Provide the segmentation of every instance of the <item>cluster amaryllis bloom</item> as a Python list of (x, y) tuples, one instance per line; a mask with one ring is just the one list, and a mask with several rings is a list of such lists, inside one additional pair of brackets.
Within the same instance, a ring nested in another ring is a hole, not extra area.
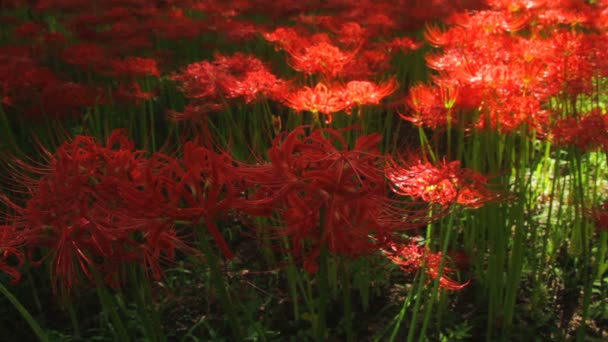
[(448, 123), (455, 124), (457, 120), (453, 113), (456, 102), (459, 98), (458, 93), (458, 87), (454, 85), (450, 86), (447, 85), (442, 87), (419, 84), (411, 88), (406, 102), (410, 110), (410, 115), (399, 113), (401, 117), (417, 126), (424, 126), (432, 128), (439, 128), (446, 127)]
[(69, 46), (65, 49), (61, 57), (67, 63), (75, 66), (84, 71), (91, 72), (98, 72), (105, 73), (108, 68), (110, 62), (108, 58), (108, 51), (99, 45), (92, 43), (80, 43)]
[[(592, 22), (580, 16), (580, 10), (569, 5), (546, 2), (517, 3), (493, 1), (490, 9), (452, 16), (450, 28), (443, 32), (432, 26), (428, 26), (425, 38), (433, 45), (442, 49), (440, 53), (426, 56), (427, 64), (440, 73), (433, 81), (440, 86), (446, 82), (458, 84), (461, 95), (460, 100), (467, 102), (465, 106), (472, 113), (471, 120), (462, 120), (481, 129), (493, 129), (505, 134), (523, 128), (544, 134), (553, 122), (552, 98), (574, 98), (579, 94), (590, 94), (593, 90), (593, 79), (608, 73), (605, 57), (606, 36), (602, 34), (582, 32), (595, 30)], [(430, 117), (441, 117), (441, 112), (431, 110), (439, 107), (427, 106), (422, 108), (432, 114), (413, 118), (420, 122)], [(598, 13), (597, 8), (580, 4), (591, 13)], [(441, 122), (427, 119), (431, 125)], [(580, 29), (567, 29), (572, 26)], [(519, 35), (518, 31), (527, 32)]]
[(156, 60), (150, 58), (134, 57), (133, 56), (122, 59), (112, 61), (113, 74), (117, 77), (121, 77), (132, 78), (150, 76), (160, 77), (160, 72), (159, 72)]
[(308, 111), (316, 114), (319, 113), (327, 116), (327, 122), (331, 123), (333, 114), (345, 110), (348, 114), (353, 107), (371, 104), (379, 104), (381, 100), (394, 92), (398, 87), (394, 78), (379, 84), (368, 81), (351, 81), (343, 86), (337, 83), (330, 86), (323, 83), (319, 83), (313, 88), (305, 86), (290, 93), (284, 95), (283, 102), (289, 107), (297, 111)]
[(369, 104), (378, 105), (381, 100), (393, 93), (398, 89), (398, 85), (394, 78), (392, 78), (385, 82), (380, 84), (378, 84), (368, 81), (351, 81), (346, 84), (344, 88), (345, 97), (349, 104), (360, 105), (365, 105)]
[(59, 81), (59, 77), (50, 69), (41, 65), (32, 55), (30, 51), (21, 49), (0, 47), (0, 94), (7, 98), (9, 102), (15, 105), (22, 104), (31, 103), (33, 98), (36, 98), (38, 93), (47, 86)]
[(345, 110), (349, 105), (344, 96), (343, 88), (339, 87), (333, 86), (328, 86), (323, 83), (319, 83), (313, 88), (305, 86), (300, 89), (288, 94), (286, 94), (283, 100), (286, 105), (296, 111), (308, 111), (316, 114), (319, 113), (326, 115), (328, 124), (332, 121), (332, 114)]
[(605, 201), (602, 205), (595, 207), (597, 208), (592, 209), (589, 215), (597, 230), (601, 232), (601, 231), (608, 232), (608, 201)]
[(40, 94), (40, 98), (41, 104), (40, 108), (33, 108), (27, 112), (32, 116), (43, 117), (40, 113), (42, 111), (44, 116), (57, 117), (75, 116), (84, 108), (102, 104), (105, 102), (102, 92), (96, 88), (73, 82), (59, 81), (46, 85)]
[(112, 95), (112, 99), (117, 103), (131, 104), (139, 104), (143, 101), (146, 101), (152, 99), (156, 96), (155, 92), (142, 91), (140, 84), (134, 80), (133, 81), (120, 83), (114, 91)]
[(563, 118), (558, 120), (553, 128), (551, 135), (556, 145), (560, 146), (573, 145), (584, 151), (591, 151), (596, 149), (600, 149), (604, 151), (608, 151), (608, 115), (602, 113), (601, 109), (596, 109), (584, 114), (581, 118), (569, 117)]
[[(337, 21), (331, 18), (325, 18), (323, 22), (331, 32), (311, 34), (306, 30), (295, 28), (280, 27), (270, 32), (261, 33), (265, 39), (275, 44), (275, 48), (285, 50), (288, 54), (287, 62), (293, 69), (309, 75), (318, 75), (326, 82), (339, 78), (343, 80), (369, 79), (387, 70), (390, 66), (390, 52), (385, 44), (372, 42), (364, 28), (357, 23), (351, 22), (342, 23), (342, 20)], [(319, 20), (319, 16), (314, 19)]]
[(303, 264), (305, 269), (312, 273), (316, 271), (318, 258), (323, 247), (331, 254), (352, 258), (369, 255), (384, 247), (394, 234), (425, 225), (429, 221), (427, 207), (412, 202), (410, 206), (392, 200), (386, 196), (388, 185), (384, 176), (385, 158), (380, 152), (377, 146), (381, 139), (381, 135), (375, 134), (359, 137), (350, 150), (343, 136), (344, 130), (320, 129), (309, 131), (308, 127), (300, 127), (292, 131), (278, 136), (268, 152), (270, 163), (243, 167), (239, 172), (249, 191), (247, 198), (235, 204), (239, 209), (254, 215), (269, 215), (274, 212), (278, 214), (279, 220), (271, 230), (271, 235), (280, 238), (287, 237), (290, 242), (290, 253)]
[(295, 47), (291, 46), (286, 49), (289, 55), (288, 63), (296, 70), (308, 74), (319, 74), (331, 78), (336, 76), (341, 73), (347, 64), (354, 58), (358, 51), (358, 49), (346, 52), (326, 41), (322, 41), (313, 44)]
[(391, 243), (383, 252), (384, 256), (400, 267), (405, 273), (414, 273), (423, 268), (424, 271), (431, 280), (436, 280), (439, 276), (439, 286), (447, 290), (460, 290), (467, 286), (470, 282), (460, 283), (452, 279), (455, 269), (449, 266), (449, 260), (446, 256), (441, 276), (439, 274), (442, 256), (441, 252), (432, 253), (425, 244), (421, 244), (414, 238), (409, 244), (399, 244)]
[(204, 61), (190, 64), (179, 73), (172, 76), (173, 80), (178, 81), (187, 98), (193, 101), (190, 105), (202, 108), (211, 108), (222, 107), (222, 98), (242, 98), (247, 104), (262, 98), (280, 98), (286, 90), (287, 83), (274, 75), (270, 71), (262, 61), (253, 56), (237, 53), (231, 56), (216, 54), (214, 62)]
[(437, 166), (427, 162), (418, 161), (417, 164), (401, 166), (396, 163), (386, 169), (386, 176), (390, 180), (393, 191), (397, 194), (421, 199), (429, 203), (436, 203), (446, 207), (456, 204), (469, 208), (479, 208), (488, 202), (498, 198), (498, 194), (487, 188), (488, 177), (468, 168), (461, 168), (460, 161), (443, 162)]
[(0, 225), (0, 273), (4, 273), (12, 277), (11, 282), (15, 283), (19, 282), (21, 275), (18, 269), (23, 265), (25, 258), (25, 254), (20, 250), (25, 240), (22, 236), (22, 233), (13, 226), (7, 225)]
[(31, 251), (40, 248), (43, 252), (42, 261), (48, 260), (50, 266), (51, 284), (54, 290), (63, 294), (69, 294), (72, 288), (86, 279), (92, 282), (94, 270), (103, 276), (106, 283), (113, 286), (120, 286), (124, 264), (129, 261), (142, 264), (156, 280), (161, 276), (159, 262), (171, 260), (177, 250), (187, 251), (188, 247), (177, 235), (172, 222), (155, 212), (150, 216), (134, 216), (123, 210), (129, 202), (122, 197), (123, 190), (136, 187), (142, 192), (148, 190), (143, 181), (146, 176), (150, 178), (144, 151), (137, 151), (122, 131), (115, 131), (107, 140), (105, 146), (91, 137), (80, 136), (60, 146), (54, 154), (47, 153), (48, 162), (44, 165), (36, 166), (16, 161), (28, 173), (40, 174), (41, 178), (37, 179), (16, 175), (18, 182), (24, 186), (24, 190), (30, 197), (23, 207), (5, 198), (1, 200), (13, 210), (14, 214), (6, 214), (5, 220), (21, 234), (24, 247)]
[(275, 50), (286, 49), (290, 48), (291, 46), (299, 43), (301, 39), (300, 35), (296, 29), (291, 27), (278, 27), (272, 31), (266, 32), (261, 33), (262, 37), (267, 41), (275, 44)]

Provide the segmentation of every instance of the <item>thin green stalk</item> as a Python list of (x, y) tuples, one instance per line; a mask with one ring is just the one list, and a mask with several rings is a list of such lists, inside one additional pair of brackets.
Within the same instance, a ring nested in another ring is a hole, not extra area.
[[(529, 232), (527, 230), (528, 225), (524, 224), (524, 214), (526, 203), (526, 196), (529, 192), (527, 190), (530, 183), (529, 178), (525, 177), (525, 172), (528, 168), (529, 145), (526, 140), (522, 140), (523, 147), (519, 148), (518, 152), (519, 157), (516, 162), (515, 168), (515, 182), (519, 199), (516, 203), (512, 204), (509, 208), (508, 223), (508, 227), (514, 227), (513, 247), (511, 248), (506, 280), (503, 316), (504, 314), (503, 326), (507, 328), (511, 326), (516, 303), (516, 296), (518, 291), (526, 253), (526, 238)], [(533, 240), (531, 246), (535, 245)]]
[(80, 339), (82, 335), (81, 336), (80, 326), (77, 314), (69, 296), (66, 296), (66, 303), (65, 303), (72, 326), (74, 337), (76, 339)]
[(349, 342), (353, 342), (354, 340), (352, 304), (351, 303), (351, 278), (348, 265), (346, 260), (341, 259), (341, 267), (342, 283), (344, 287), (343, 292), (344, 316), (345, 327), (346, 335), (346, 340)]
[(49, 341), (48, 337), (46, 334), (37, 322), (31, 315), (28, 311), (6, 287), (0, 282), (0, 291), (13, 305), (19, 312), (28, 324), (32, 329), (40, 341), (45, 342)]
[[(419, 281), (417, 287), (416, 296), (416, 300), (414, 306), (410, 325), (407, 337), (407, 342), (413, 342), (416, 330), (416, 325), (418, 321), (418, 316), (420, 309), (421, 304), (426, 280), (426, 275), (424, 271), (423, 271), (426, 266), (426, 261), (419, 270), (420, 276)], [(397, 327), (396, 327), (391, 337), (390, 341), (393, 342), (397, 332)]]
[(442, 253), (438, 273), (433, 283), (433, 288), (431, 292), (431, 297), (429, 302), (425, 309), (425, 313), (421, 330), (419, 337), (419, 341), (424, 341), (425, 336), (426, 332), (430, 319), (432, 311), (437, 295), (437, 293), (441, 291), (439, 287), (440, 280), (443, 275), (447, 251), (450, 240), (451, 230), (452, 232), (453, 216), (455, 215), (450, 215), (448, 219), (448, 225), (447, 223), (446, 233), (443, 240)]
[(326, 244), (322, 244), (319, 259), (319, 271), (317, 275), (318, 286), (317, 301), (317, 307), (318, 311), (316, 318), (318, 322), (315, 334), (317, 341), (325, 341), (327, 334), (327, 305), (329, 301), (329, 285), (328, 281), (329, 263), (329, 253)]
[(221, 271), (218, 258), (211, 247), (208, 236), (202, 232), (202, 227), (198, 227), (200, 228), (195, 230), (199, 231), (199, 241), (202, 250), (207, 260), (207, 262), (211, 272), (211, 279), (218, 292), (223, 308), (226, 310), (229, 317), (228, 322), (231, 328), (231, 331), (237, 341), (243, 340), (245, 336), (241, 328), (240, 320), (234, 306), (228, 290), (228, 285), (225, 280), (224, 276)]
[(584, 181), (583, 176), (582, 163), (580, 154), (575, 153), (574, 161), (576, 162), (575, 173), (576, 176), (574, 180), (578, 197), (580, 202), (577, 204), (578, 219), (580, 231), (580, 244), (582, 256), (582, 263), (580, 265), (584, 285), (583, 292), (583, 305), (581, 315), (582, 324), (578, 329), (576, 337), (576, 341), (583, 341), (585, 337), (586, 321), (589, 311), (593, 281), (590, 270), (590, 266), (591, 262), (590, 257), (590, 252), (588, 234), (588, 227), (584, 218), (585, 208), (585, 190), (583, 187)]
[(96, 269), (92, 268), (91, 271), (94, 277), (96, 284), (96, 288), (102, 307), (103, 311), (109, 316), (111, 322), (114, 329), (115, 337), (117, 341), (126, 342), (130, 341), (129, 335), (121, 317), (116, 309), (117, 303), (112, 297), (107, 289), (105, 284), (100, 275)]
[(144, 282), (146, 281), (140, 281), (146, 277), (141, 276), (141, 272), (136, 265), (131, 265), (131, 269), (129, 271), (130, 282), (132, 283), (130, 287), (133, 291), (139, 315), (142, 322), (142, 326), (146, 340), (153, 342), (161, 342), (166, 340), (162, 331), (161, 327), (156, 325), (153, 318), (149, 317), (151, 316), (150, 311), (154, 312), (154, 308), (149, 309), (153, 304), (152, 298), (147, 297), (145, 288), (149, 285)]
[[(412, 299), (414, 295), (414, 291), (409, 291), (408, 295), (405, 300), (398, 315), (395, 319), (395, 326), (388, 341), (392, 342), (395, 341), (405, 314), (411, 303)], [(417, 279), (420, 287), (424, 283), (422, 283), (419, 278), (424, 278), (424, 273), (419, 271), (414, 279), (415, 284)]]
[(34, 301), (34, 303), (39, 314), (43, 314), (44, 313), (36, 285), (34, 278), (31, 272), (30, 266), (29, 264), (24, 267), (23, 268), (23, 273), (25, 273), (27, 280), (28, 278), (28, 283), (30, 286), (32, 293), (32, 297)]

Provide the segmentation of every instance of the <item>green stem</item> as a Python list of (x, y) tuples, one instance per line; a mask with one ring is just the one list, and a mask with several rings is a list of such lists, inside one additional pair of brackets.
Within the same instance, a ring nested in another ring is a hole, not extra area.
[(49, 341), (48, 337), (40, 326), (23, 305), (18, 301), (16, 297), (14, 297), (10, 291), (4, 287), (2, 283), (0, 283), (0, 291), (13, 305), (20, 313), (32, 329), (40, 341), (45, 342)]
[(350, 274), (348, 266), (347, 261), (341, 259), (342, 273), (342, 282), (344, 287), (343, 291), (344, 313), (346, 336), (348, 342), (354, 341), (353, 320), (352, 314), (351, 295), (351, 283)]
[(431, 294), (431, 298), (429, 303), (426, 308), (422, 326), (419, 338), (419, 341), (424, 341), (425, 336), (428, 325), (431, 317), (432, 309), (438, 293), (440, 292), (439, 283), (440, 285), (440, 280), (443, 275), (444, 268), (447, 250), (450, 241), (450, 237), (452, 228), (453, 218), (454, 215), (450, 215), (448, 221), (447, 228), (443, 243), (442, 250), (442, 254), (439, 268), (438, 273), (434, 281), (433, 288)]
[(224, 276), (221, 271), (218, 258), (212, 249), (207, 235), (202, 232), (203, 230), (201, 226), (197, 231), (199, 231), (199, 241), (202, 249), (207, 259), (207, 262), (211, 272), (211, 280), (216, 288), (220, 297), (220, 299), (224, 308), (227, 312), (229, 317), (228, 322), (231, 328), (231, 331), (237, 341), (243, 340), (244, 336), (242, 331), (239, 317), (235, 309), (228, 290), (228, 285), (225, 280)]

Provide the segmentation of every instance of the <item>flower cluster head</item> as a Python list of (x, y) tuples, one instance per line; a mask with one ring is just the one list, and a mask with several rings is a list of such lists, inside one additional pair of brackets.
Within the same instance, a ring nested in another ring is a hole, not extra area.
[(18, 283), (21, 277), (19, 269), (23, 264), (25, 259), (25, 254), (20, 250), (25, 241), (21, 233), (14, 226), (8, 225), (0, 225), (0, 272), (9, 275), (12, 283)]
[(551, 134), (556, 145), (560, 146), (569, 145), (573, 145), (584, 151), (591, 151), (597, 149), (608, 151), (608, 115), (603, 114), (600, 109), (596, 109), (588, 113), (584, 114), (580, 118), (570, 117), (559, 119), (556, 123)]
[(413, 273), (424, 267), (424, 271), (431, 280), (436, 280), (439, 276), (439, 286), (448, 290), (460, 290), (467, 286), (470, 282), (459, 283), (451, 278), (455, 270), (449, 266), (449, 258), (446, 257), (441, 275), (440, 274), (441, 261), (443, 256), (441, 252), (434, 253), (430, 251), (426, 245), (417, 241), (419, 239), (414, 239), (408, 244), (401, 244), (391, 243), (383, 252), (384, 256), (400, 267), (404, 272)]
[(241, 177), (250, 189), (247, 200), (236, 205), (245, 211), (257, 215), (277, 213), (279, 220), (274, 228), (277, 237), (289, 237), (291, 253), (297, 260), (301, 260), (309, 272), (316, 272), (316, 261), (322, 248), (326, 247), (329, 253), (352, 258), (373, 253), (386, 244), (395, 233), (425, 225), (428, 221), (428, 209), (418, 206), (407, 208), (386, 197), (387, 185), (384, 175), (385, 158), (376, 147), (382, 137), (377, 134), (361, 136), (350, 149), (343, 135), (346, 130), (321, 129), (311, 130), (307, 127), (301, 127), (277, 137), (268, 153), (270, 163), (243, 167)]
[(598, 231), (603, 231), (608, 232), (608, 201), (605, 201), (602, 205), (597, 207), (591, 211), (590, 216), (595, 226)]
[(367, 81), (350, 81), (343, 86), (336, 83), (332, 87), (320, 82), (313, 88), (306, 86), (286, 94), (283, 98), (283, 102), (289, 107), (296, 111), (307, 111), (326, 115), (328, 123), (332, 121), (332, 114), (345, 110), (349, 114), (354, 107), (372, 104), (377, 105), (381, 100), (394, 92), (397, 88), (397, 83), (393, 78), (385, 82), (379, 84)]
[(216, 54), (214, 62), (204, 61), (190, 64), (184, 70), (172, 76), (173, 80), (178, 81), (187, 98), (192, 99), (191, 108), (206, 108), (217, 109), (223, 107), (223, 98), (241, 98), (247, 103), (251, 103), (263, 98), (280, 99), (286, 91), (287, 83), (273, 75), (262, 61), (250, 55), (237, 53), (231, 56)]
[(33, 179), (25, 174), (14, 174), (15, 179), (24, 187), (23, 191), (30, 196), (23, 207), (4, 197), (0, 200), (14, 212), (5, 216), (5, 220), (10, 223), (10, 227), (2, 227), (1, 235), (3, 244), (8, 240), (10, 244), (1, 248), (5, 256), (10, 253), (16, 256), (22, 256), (9, 245), (18, 242), (29, 250), (43, 249), (43, 259), (50, 259), (50, 272), (53, 289), (63, 294), (69, 294), (72, 288), (86, 279), (93, 281), (93, 272), (99, 272), (107, 284), (118, 287), (122, 281), (122, 268), (126, 262), (140, 263), (157, 280), (161, 275), (160, 262), (172, 260), (177, 250), (189, 250), (179, 238), (172, 221), (165, 218), (160, 211), (140, 215), (140, 211), (133, 211), (133, 203), (127, 195), (131, 189), (138, 189), (142, 198), (150, 198), (145, 194), (156, 190), (148, 184), (152, 176), (145, 151), (138, 151), (122, 130), (115, 130), (103, 145), (92, 137), (80, 136), (60, 146), (54, 154), (47, 152), (47, 162), (40, 166), (33, 166), (19, 161), (15, 162), (28, 174), (38, 174), (41, 178)]
[(478, 208), (497, 198), (497, 194), (487, 188), (488, 177), (481, 174), (471, 169), (461, 168), (460, 161), (444, 162), (437, 166), (427, 162), (419, 161), (413, 165), (401, 166), (394, 162), (386, 171), (386, 176), (390, 181), (394, 192), (400, 195), (421, 199), (429, 203), (435, 203), (447, 207), (456, 204), (469, 208)]

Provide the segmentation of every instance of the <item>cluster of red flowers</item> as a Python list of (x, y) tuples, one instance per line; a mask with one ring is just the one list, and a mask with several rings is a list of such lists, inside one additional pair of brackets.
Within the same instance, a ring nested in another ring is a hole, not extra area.
[[(68, 291), (84, 279), (93, 280), (92, 272), (99, 271), (109, 285), (120, 286), (125, 262), (141, 263), (155, 279), (161, 276), (161, 262), (173, 260), (177, 251), (194, 253), (178, 232), (188, 235), (202, 222), (226, 258), (235, 257), (214, 220), (232, 211), (275, 219), (276, 224), (267, 233), (282, 244), (287, 237), (290, 244), (288, 252), (310, 272), (315, 272), (318, 258), (323, 248), (335, 255), (351, 258), (369, 255), (392, 246), (402, 232), (425, 225), (437, 217), (429, 217), (427, 204), (414, 200), (421, 194), (405, 190), (397, 193), (410, 199), (398, 200), (386, 196), (390, 185), (386, 180), (386, 157), (377, 149), (382, 136), (376, 134), (360, 136), (350, 149), (344, 135), (349, 129), (340, 130), (300, 128), (276, 137), (268, 153), (269, 161), (250, 164), (236, 162), (228, 153), (219, 153), (191, 142), (184, 144), (181, 157), (135, 150), (134, 145), (121, 130), (115, 131), (103, 145), (91, 137), (79, 136), (61, 146), (44, 165), (36, 166), (17, 160), (15, 164), (25, 171), (13, 173), (14, 181), (22, 185), (29, 198), (23, 207), (4, 197), (1, 201), (13, 209), (3, 217), (7, 223), (1, 227), (0, 244), (3, 253), (0, 262), (1, 270), (18, 279), (18, 269), (5, 261), (12, 256), (23, 262), (22, 246), (31, 252), (41, 248), (45, 253), (42, 260), (50, 259), (53, 287)], [(443, 173), (450, 187), (458, 187), (450, 200), (439, 199), (444, 206), (454, 201), (475, 208), (491, 198), (482, 189), (482, 180), (470, 172), (455, 171), (457, 164), (451, 163), (449, 171)], [(409, 189), (401, 183), (409, 181), (394, 176), (397, 169), (392, 167), (388, 175), (394, 186)], [(432, 202), (437, 198), (423, 196), (423, 201)], [(176, 223), (187, 223), (183, 229), (176, 228)], [(38, 174), (40, 178), (29, 178), (28, 173)]]
[(459, 290), (468, 285), (469, 281), (463, 283), (459, 283), (450, 278), (451, 274), (456, 270), (449, 266), (449, 258), (445, 258), (444, 264), (441, 275), (439, 275), (442, 257), (442, 252), (432, 253), (425, 245), (415, 241), (418, 239), (413, 239), (409, 245), (401, 245), (391, 244), (388, 248), (383, 251), (386, 257), (399, 266), (407, 273), (413, 273), (423, 268), (426, 274), (433, 280), (439, 278), (439, 285), (443, 288), (450, 290)]
[[(52, 115), (59, 117), (79, 115), (86, 108), (103, 105), (136, 104), (154, 98), (155, 92), (152, 84), (140, 82), (145, 77), (159, 77), (164, 70), (174, 70), (183, 63), (168, 46), (168, 42), (177, 42), (210, 34), (218, 35), (232, 42), (253, 41), (260, 35), (277, 47), (286, 51), (289, 65), (304, 74), (323, 77), (319, 87), (300, 86), (286, 87), (288, 83), (275, 76), (253, 56), (218, 57), (215, 62), (201, 62), (192, 64), (173, 78), (183, 82), (183, 90), (192, 101), (184, 113), (169, 112), (179, 118), (194, 118), (205, 112), (222, 109), (222, 98), (242, 98), (248, 103), (263, 97), (275, 100), (297, 111), (308, 111), (325, 114), (331, 122), (331, 114), (365, 104), (375, 104), (396, 90), (396, 81), (381, 74), (389, 69), (391, 57), (397, 52), (418, 49), (421, 45), (410, 38), (401, 36), (403, 30), (421, 27), (425, 20), (441, 18), (459, 10), (481, 7), (481, 1), (433, 1), (432, 5), (417, 0), (367, 1), (352, 2), (334, 1), (314, 1), (303, 4), (289, 0), (278, 1), (246, 0), (228, 4), (217, 1), (180, 0), (153, 2), (139, 0), (82, 2), (67, 0), (23, 1), (2, 1), (2, 8), (12, 8), (25, 5), (30, 7), (33, 15), (52, 15), (69, 34), (65, 34), (52, 25), (37, 21), (25, 22), (9, 16), (0, 18), (13, 31), (16, 38), (11, 47), (0, 50), (0, 80), (0, 98), (3, 105), (15, 112), (26, 112), (33, 116)], [(291, 18), (295, 27), (271, 27), (246, 21), (242, 18), (262, 8), (267, 16), (284, 19)], [(45, 66), (64, 63), (74, 67), (71, 73), (57, 75)], [(210, 50), (219, 47), (221, 38), (205, 47)], [(205, 21), (199, 20), (190, 13), (204, 13)], [(67, 90), (71, 95), (59, 99), (56, 95)], [(331, 95), (316, 94), (325, 87)], [(375, 83), (372, 78), (389, 80), (385, 83)], [(203, 100), (199, 91), (204, 91), (207, 98)], [(371, 92), (370, 97), (362, 96), (363, 92)], [(222, 57), (229, 63), (220, 65)], [(248, 67), (244, 74), (242, 66)]]
[(181, 83), (181, 88), (187, 97), (192, 100), (186, 112), (180, 117), (189, 118), (197, 117), (210, 111), (223, 108), (225, 99), (230, 98), (241, 98), (248, 104), (261, 98), (280, 99), (286, 91), (287, 83), (277, 77), (266, 67), (262, 61), (253, 56), (237, 53), (232, 56), (224, 56), (217, 53), (213, 62), (204, 61), (188, 65), (181, 73), (176, 74), (172, 78)]
[[(458, 122), (463, 124), (509, 132), (525, 126), (542, 133), (551, 129), (555, 117), (563, 115), (550, 105), (553, 98), (566, 99), (575, 104), (578, 96), (586, 96), (593, 91), (594, 79), (608, 75), (608, 69), (605, 61), (608, 42), (606, 38), (603, 5), (598, 4), (592, 5), (584, 1), (553, 2), (543, 1), (488, 1), (489, 9), (452, 15), (448, 20), (452, 27), (443, 32), (435, 26), (427, 26), (426, 37), (428, 42), (442, 49), (439, 53), (427, 56), (427, 65), (438, 72), (432, 85), (421, 85), (411, 90), (408, 101), (410, 107), (404, 117), (416, 124), (435, 128)], [(480, 114), (466, 117), (465, 113)]]
[(302, 88), (293, 92), (285, 94), (283, 101), (286, 105), (297, 111), (309, 111), (313, 113), (320, 113), (328, 116), (328, 124), (332, 119), (332, 114), (344, 110), (350, 113), (353, 107), (371, 104), (379, 104), (380, 100), (391, 94), (397, 89), (397, 85), (393, 78), (385, 83), (381, 84), (377, 84), (367, 81), (350, 81), (344, 87), (338, 86), (329, 87), (323, 83), (319, 83), (313, 88), (305, 86)]
[(552, 133), (555, 144), (559, 146), (568, 145), (573, 145), (584, 151), (589, 151), (597, 149), (604, 151), (608, 151), (608, 116), (603, 114), (601, 110), (597, 109), (585, 114), (579, 118), (571, 117), (566, 117), (558, 120), (553, 128)]
[(423, 163), (419, 161), (416, 165), (407, 166), (403, 167), (396, 165), (387, 170), (387, 178), (391, 181), (393, 190), (398, 194), (415, 198), (420, 198), (429, 203), (438, 203), (445, 207), (458, 204), (468, 208), (479, 208), (489, 201), (497, 199), (499, 195), (487, 189), (488, 178), (471, 169), (461, 168), (459, 161), (444, 162), (438, 167), (427, 162)]
[(602, 205), (597, 207), (591, 211), (590, 215), (589, 215), (598, 231), (603, 231), (608, 232), (608, 201), (605, 201)]
[[(104, 144), (89, 136), (79, 136), (48, 155), (46, 164), (39, 167), (16, 161), (32, 178), (19, 174), (12, 175), (24, 188), (21, 194), (29, 197), (23, 205), (3, 196), (0, 201), (9, 208), (0, 227), (0, 270), (18, 281), (20, 265), (26, 260), (49, 262), (53, 288), (65, 292), (99, 272), (109, 285), (120, 286), (126, 262), (141, 263), (155, 279), (161, 276), (162, 262), (170, 262), (177, 252), (195, 253), (179, 233), (189, 234), (191, 228), (202, 223), (226, 258), (235, 257), (214, 221), (230, 210), (276, 219), (271, 236), (289, 240), (289, 251), (310, 273), (315, 271), (321, 249), (350, 259), (389, 249), (401, 255), (392, 259), (403, 266), (401, 250), (411, 252), (417, 266), (425, 257), (432, 273), (437, 266), (436, 258), (411, 247), (398, 247), (394, 241), (401, 232), (430, 222), (426, 204), (439, 203), (446, 207), (456, 203), (473, 209), (496, 197), (485, 188), (486, 178), (451, 162), (439, 168), (421, 164), (407, 169), (393, 165), (386, 171), (387, 159), (379, 150), (380, 135), (363, 135), (349, 148), (342, 130), (299, 128), (274, 138), (267, 163), (247, 164), (236, 162), (230, 155), (190, 142), (184, 144), (180, 157), (138, 150), (122, 131), (115, 131)], [(181, 42), (208, 34), (218, 35), (232, 43), (262, 38), (286, 55), (288, 65), (299, 74), (288, 81), (276, 76), (263, 61), (252, 55), (215, 53), (215, 60), (191, 63), (172, 76), (190, 102), (179, 118), (192, 118), (225, 108), (228, 99), (238, 99), (248, 104), (266, 98), (295, 110), (324, 114), (330, 122), (333, 114), (366, 105), (377, 105), (399, 88), (396, 79), (385, 74), (395, 54), (421, 48), (421, 44), (400, 34), (404, 29), (419, 28), (427, 18), (444, 18), (464, 8), (480, 8), (482, 1), (409, 0), (345, 2), (341, 1), (245, 0), (230, 4), (218, 1), (174, 0), (170, 1), (106, 0), (88, 3), (72, 0), (48, 0), (38, 1), (0, 0), (0, 9), (29, 5), (33, 17), (50, 14), (57, 22), (27, 22), (8, 16), (0, 18), (3, 25), (15, 35), (9, 45), (0, 47), (0, 106), (10, 114), (76, 116), (86, 108), (103, 105), (137, 104), (155, 97), (154, 84), (169, 70), (177, 70), (184, 62), (170, 50)], [(445, 55), (429, 58), (430, 65), (455, 82), (437, 80), (438, 88), (413, 90), (410, 104), (420, 114), (413, 122), (438, 126), (446, 112), (454, 108), (501, 107), (490, 115), (501, 116), (525, 108), (515, 122), (500, 123), (510, 128), (521, 122), (545, 117), (539, 104), (560, 90), (563, 83), (576, 90), (601, 67), (598, 59), (557, 58), (547, 67), (543, 58), (530, 63), (530, 42), (548, 41), (542, 55), (578, 56), (590, 43), (568, 44), (569, 40), (581, 40), (565, 33), (551, 42), (539, 34), (529, 38), (508, 38), (507, 32), (529, 22), (516, 13), (507, 22), (488, 11), (452, 20), (460, 26), (443, 35), (429, 28), (428, 40), (444, 47)], [(293, 27), (256, 25), (241, 19), (261, 8), (271, 17), (292, 19)], [(537, 11), (543, 25), (549, 25), (562, 14)], [(501, 59), (493, 55), (510, 44), (518, 46), (516, 51)], [(578, 63), (591, 65), (573, 76), (563, 71)], [(468, 34), (474, 30), (486, 50), (481, 51)], [(391, 187), (408, 200), (398, 201), (386, 194)], [(221, 50), (222, 38), (204, 47)], [(514, 95), (518, 100), (502, 106), (496, 104)], [(63, 74), (53, 71), (50, 66), (68, 66)], [(441, 280), (441, 286), (457, 289), (453, 282)], [(561, 87), (546, 85), (554, 76)], [(511, 60), (523, 65), (520, 69), (512, 68)], [(524, 85), (516, 84), (515, 78), (524, 78)], [(42, 250), (42, 260), (32, 259)], [(205, 21), (196, 19), (197, 14), (204, 14)]]
[(253, 211), (278, 212), (280, 220), (274, 229), (278, 236), (289, 236), (292, 244), (291, 254), (303, 260), (306, 269), (311, 272), (316, 271), (316, 261), (322, 247), (326, 246), (329, 252), (353, 258), (374, 253), (391, 241), (394, 234), (429, 223), (425, 207), (414, 206), (411, 202), (411, 208), (406, 208), (386, 197), (387, 184), (384, 179), (384, 158), (376, 146), (382, 137), (376, 134), (359, 137), (353, 148), (349, 149), (341, 131), (328, 129), (311, 131), (308, 135), (305, 128), (301, 127), (275, 139), (272, 147), (268, 152), (270, 164), (265, 165), (249, 166), (243, 179), (252, 187)]
[[(154, 191), (149, 187), (150, 177), (154, 177), (143, 151), (136, 151), (132, 142), (128, 140), (122, 131), (115, 131), (107, 140), (105, 146), (90, 137), (80, 136), (60, 147), (48, 160), (45, 166), (33, 166), (17, 161), (25, 173), (13, 175), (16, 181), (24, 186), (23, 191), (30, 196), (25, 206), (20, 206), (4, 197), (2, 201), (13, 209), (13, 214), (6, 217), (10, 225), (2, 228), (3, 239), (13, 238), (31, 252), (42, 247), (46, 252), (41, 261), (49, 259), (53, 287), (57, 290), (70, 290), (84, 276), (92, 280), (94, 270), (105, 276), (104, 280), (111, 285), (119, 285), (125, 261), (137, 261), (149, 268), (155, 279), (161, 276), (159, 260), (163, 258), (172, 259), (176, 250), (187, 250), (186, 246), (177, 236), (172, 221), (162, 216), (162, 212), (149, 211), (143, 216), (130, 211), (130, 200), (122, 195), (130, 189), (138, 189), (142, 192)], [(39, 174), (39, 179), (28, 178), (27, 173)], [(6, 249), (7, 252), (18, 255), (14, 249)]]

